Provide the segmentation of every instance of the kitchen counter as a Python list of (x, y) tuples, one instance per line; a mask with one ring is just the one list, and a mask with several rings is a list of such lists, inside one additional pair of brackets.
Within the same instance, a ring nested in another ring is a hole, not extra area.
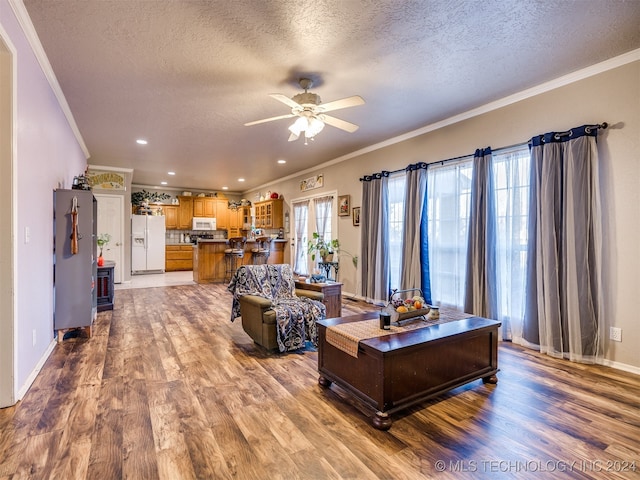
[[(198, 238), (198, 243), (227, 243), (227, 239), (202, 239)], [(287, 239), (274, 239), (270, 242), (273, 243), (286, 243)], [(246, 242), (247, 244), (252, 243), (256, 243), (256, 241), (254, 240), (247, 240)]]
[[(193, 270), (193, 278), (196, 283), (216, 283), (225, 281), (225, 264), (224, 251), (228, 246), (226, 239), (198, 239), (198, 243), (194, 245)], [(275, 239), (270, 242), (271, 250), (268, 262), (270, 264), (284, 264), (286, 239)], [(243, 264), (252, 264), (253, 262), (251, 249), (254, 248), (255, 240), (247, 240), (245, 247), (245, 252), (243, 260)]]

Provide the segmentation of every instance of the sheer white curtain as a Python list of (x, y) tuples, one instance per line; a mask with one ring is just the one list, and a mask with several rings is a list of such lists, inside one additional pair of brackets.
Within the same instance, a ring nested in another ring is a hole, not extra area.
[(527, 255), (530, 160), (528, 145), (522, 145), (511, 149), (493, 152), (493, 172), (494, 178), (497, 228), (496, 243), (498, 302), (497, 319), (502, 321), (502, 338), (518, 343), (522, 343), (522, 335), (525, 301)]
[(405, 199), (406, 179), (403, 173), (391, 174), (388, 179), (388, 210), (389, 214), (387, 223), (389, 228), (388, 238), (389, 242), (389, 267), (390, 289), (396, 289), (411, 288), (419, 284), (414, 284), (409, 287), (403, 287), (401, 279), (402, 271), (402, 260), (405, 229), (404, 223), (405, 219)]
[(431, 290), (432, 302), (437, 305), (449, 305), (462, 309), (464, 305), (466, 263), (467, 256), (468, 228), (472, 171), (472, 156), (457, 162), (440, 165), (430, 164), (427, 170), (427, 192), (429, 255), (429, 265), (431, 277)]
[(295, 203), (293, 205), (295, 229), (295, 252), (294, 273), (302, 275), (308, 275), (307, 256), (307, 249), (306, 236), (308, 228), (308, 220), (309, 200), (301, 202)]
[(326, 196), (322, 197), (314, 198), (316, 231), (325, 242), (329, 242), (332, 238), (332, 227), (331, 229), (332, 212), (333, 196)]

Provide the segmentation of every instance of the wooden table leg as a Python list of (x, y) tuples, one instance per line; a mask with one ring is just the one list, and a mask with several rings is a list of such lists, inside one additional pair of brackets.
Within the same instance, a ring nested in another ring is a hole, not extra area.
[(318, 380), (318, 383), (323, 387), (327, 388), (331, 386), (332, 382), (333, 381), (329, 380), (323, 376), (321, 375)]
[(378, 411), (372, 418), (372, 425), (377, 429), (385, 431), (390, 429), (392, 425), (392, 420), (389, 415), (383, 412)]

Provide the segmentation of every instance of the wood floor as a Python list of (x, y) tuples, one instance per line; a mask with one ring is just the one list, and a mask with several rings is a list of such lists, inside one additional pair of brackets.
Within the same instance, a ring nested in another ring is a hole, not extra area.
[[(640, 377), (605, 367), (580, 365), (557, 360), (508, 344), (499, 345), (499, 384), (487, 386), (479, 380), (396, 415), (391, 430), (382, 433), (369, 424), (368, 412), (335, 385), (326, 391), (317, 384), (317, 353), (312, 349), (285, 355), (269, 354), (253, 344), (238, 322), (230, 323), (230, 294), (220, 285), (191, 285), (116, 291), (114, 312), (100, 312), (92, 339), (72, 338), (57, 346), (25, 398), (15, 407), (0, 410), (0, 479), (281, 479), (538, 478), (640, 478)], [(368, 307), (346, 299), (344, 314)]]

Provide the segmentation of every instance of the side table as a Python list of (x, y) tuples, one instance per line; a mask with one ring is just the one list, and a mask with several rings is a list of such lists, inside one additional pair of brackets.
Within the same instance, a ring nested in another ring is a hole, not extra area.
[(342, 283), (335, 282), (317, 283), (308, 283), (304, 281), (295, 281), (295, 288), (304, 290), (308, 290), (322, 292), (324, 296), (323, 302), (326, 307), (326, 318), (330, 318), (341, 317), (341, 310), (342, 302), (341, 291)]
[(105, 261), (103, 266), (98, 266), (97, 271), (97, 311), (99, 312), (107, 310), (113, 310), (114, 290), (114, 272), (115, 262), (111, 261)]

